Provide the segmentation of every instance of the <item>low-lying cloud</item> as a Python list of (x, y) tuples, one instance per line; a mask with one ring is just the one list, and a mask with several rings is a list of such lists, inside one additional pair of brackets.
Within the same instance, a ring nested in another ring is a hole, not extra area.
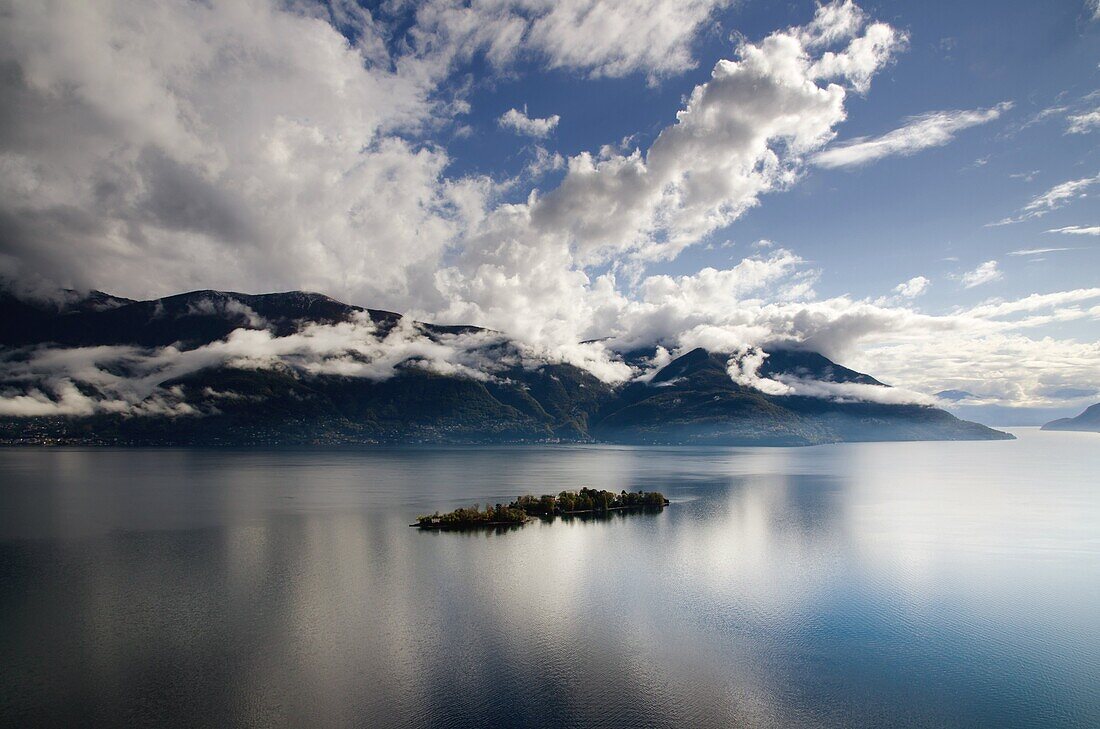
[[(495, 331), (478, 331), (427, 335), (422, 326), (405, 317), (389, 331), (381, 333), (365, 312), (338, 324), (308, 324), (298, 332), (280, 337), (263, 328), (238, 328), (223, 340), (186, 350), (173, 346), (150, 349), (128, 346), (62, 348), (46, 346), (7, 350), (0, 357), (0, 415), (88, 415), (99, 412), (139, 415), (191, 415), (203, 412), (180, 400), (180, 390), (163, 384), (211, 368), (259, 369), (287, 369), (304, 376), (339, 376), (381, 381), (395, 377), (403, 368), (417, 368), (441, 375), (488, 381), (509, 367), (535, 367), (550, 363), (567, 363), (576, 365), (609, 382), (618, 383), (631, 377), (631, 368), (612, 358), (601, 343), (576, 344), (570, 347), (542, 348), (511, 342)], [(216, 393), (209, 400), (232, 398), (234, 393)]]
[[(572, 363), (611, 385), (648, 380), (674, 357), (698, 347), (728, 354), (731, 380), (773, 396), (795, 395), (845, 401), (934, 404), (928, 393), (961, 388), (989, 401), (1044, 404), (1073, 390), (1086, 391), (1100, 376), (1100, 344), (1027, 338), (1026, 331), (1046, 324), (1100, 318), (1100, 287), (984, 303), (946, 315), (925, 315), (906, 307), (840, 297), (818, 301), (795, 298), (771, 302), (784, 287), (800, 291), (806, 284), (802, 261), (782, 248), (767, 258), (748, 259), (725, 271), (707, 270), (694, 277), (648, 277), (642, 284), (647, 296), (638, 301), (619, 299), (615, 328), (601, 341), (555, 346), (526, 344), (490, 330), (432, 334), (408, 317), (384, 332), (364, 313), (338, 324), (309, 324), (284, 337), (245, 322), (224, 340), (191, 349), (112, 346), (66, 348), (43, 346), (5, 350), (0, 357), (0, 415), (19, 416), (115, 414), (140, 415), (199, 415), (217, 411), (219, 402), (236, 396), (231, 392), (206, 393), (198, 404), (169, 382), (210, 368), (283, 369), (303, 377), (338, 376), (384, 381), (410, 367), (478, 381), (504, 377), (510, 367), (536, 368), (551, 363)], [(898, 386), (888, 388), (858, 383), (820, 382), (790, 375), (759, 376), (769, 349), (808, 348)], [(655, 353), (649, 362), (632, 368), (616, 353), (649, 346)], [(228, 304), (219, 317), (243, 316)], [(931, 352), (926, 343), (934, 338), (938, 345)]]

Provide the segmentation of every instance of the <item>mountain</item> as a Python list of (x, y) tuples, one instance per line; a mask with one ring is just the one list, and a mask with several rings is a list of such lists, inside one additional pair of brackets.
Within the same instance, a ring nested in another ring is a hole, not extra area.
[(1058, 419), (1047, 423), (1042, 426), (1041, 430), (1083, 431), (1100, 432), (1100, 403), (1091, 406), (1075, 417)]
[(951, 402), (958, 402), (977, 399), (974, 394), (964, 390), (953, 389), (938, 391), (934, 396), (939, 399)]
[[(320, 294), (301, 292), (255, 295), (215, 291), (198, 291), (149, 301), (130, 301), (98, 292), (57, 305), (36, 304), (0, 294), (0, 414), (0, 442), (147, 445), (196, 445), (565, 442), (798, 445), (862, 440), (997, 439), (1012, 437), (927, 406), (868, 402), (850, 398), (769, 395), (734, 381), (728, 372), (729, 356), (696, 348), (643, 377), (615, 387), (574, 364), (535, 357), (494, 331), (466, 326), (439, 326), (410, 320), (397, 313), (351, 306)], [(888, 391), (878, 380), (835, 363), (815, 352), (774, 349), (757, 369), (758, 377)], [(647, 362), (645, 352), (622, 355), (632, 366)]]
[[(67, 346), (133, 345), (155, 347), (177, 344), (186, 349), (223, 339), (236, 329), (263, 323), (280, 337), (297, 331), (303, 322), (330, 324), (346, 321), (356, 312), (366, 312), (374, 322), (388, 328), (401, 318), (394, 312), (369, 310), (344, 304), (321, 294), (302, 292), (256, 295), (206, 290), (191, 292), (149, 301), (116, 300), (125, 303), (102, 308), (84, 305), (63, 307), (59, 312), (37, 307), (29, 317), (28, 305), (9, 295), (0, 302), (0, 315), (4, 316), (0, 329), (0, 345), (15, 346), (47, 342)], [(108, 295), (93, 291), (95, 299)]]
[[(622, 388), (604, 405), (593, 420), (592, 435), (604, 441), (632, 443), (803, 445), (847, 441), (997, 439), (1007, 436), (979, 424), (961, 421), (943, 410), (924, 406), (845, 401), (803, 396), (771, 396), (734, 382), (727, 373), (727, 356), (697, 348), (670, 362), (647, 383), (633, 382)], [(758, 374), (793, 377), (819, 382), (854, 383), (883, 386), (874, 378), (839, 366), (817, 353), (779, 350), (771, 352)]]

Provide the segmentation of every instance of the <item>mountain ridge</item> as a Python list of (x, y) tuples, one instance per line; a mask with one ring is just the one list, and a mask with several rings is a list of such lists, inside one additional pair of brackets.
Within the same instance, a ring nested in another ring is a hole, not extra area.
[(1045, 430), (1095, 432), (1100, 432), (1100, 402), (1088, 407), (1079, 415), (1069, 418), (1062, 418), (1051, 421), (1043, 425), (1040, 429)]
[[(294, 367), (280, 362), (263, 366), (204, 365), (155, 381), (153, 393), (171, 403), (141, 401), (141, 413), (103, 411), (0, 417), (0, 442), (141, 445), (193, 445), (577, 442), (662, 444), (801, 445), (861, 440), (998, 439), (1012, 437), (931, 407), (792, 395), (769, 395), (733, 380), (728, 370), (730, 355), (693, 349), (657, 368), (651, 378), (612, 385), (569, 362), (531, 363), (518, 354), (515, 345), (490, 329), (414, 322), (395, 312), (351, 306), (321, 294), (299, 291), (257, 295), (202, 290), (146, 301), (131, 301), (96, 292), (96, 301), (110, 301), (110, 306), (74, 304), (64, 310), (27, 314), (26, 304), (11, 296), (0, 298), (0, 344), (7, 364), (42, 349), (123, 346), (193, 353), (224, 344), (241, 329), (261, 331), (274, 342), (322, 327), (369, 321), (371, 335), (381, 342), (393, 331), (407, 337), (409, 353), (396, 358), (388, 377), (367, 377), (342, 373), (371, 364), (369, 358), (358, 355), (327, 369)], [(758, 376), (886, 389), (882, 382), (807, 351), (773, 347), (759, 368)], [(493, 367), (489, 375), (469, 367), (448, 369), (426, 365), (419, 340), (443, 347), (464, 335), (480, 337), (472, 353)], [(33, 390), (25, 377), (0, 381), (3, 396), (23, 398), (33, 412), (46, 411), (59, 402)], [(82, 403), (97, 395), (92, 380), (74, 382), (73, 399)], [(118, 379), (133, 377), (124, 361), (108, 373)]]

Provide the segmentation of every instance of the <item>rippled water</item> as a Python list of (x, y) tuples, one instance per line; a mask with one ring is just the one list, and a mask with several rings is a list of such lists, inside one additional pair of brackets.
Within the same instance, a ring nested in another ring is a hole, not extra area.
[[(793, 449), (595, 447), (247, 452), (183, 450), (0, 450), (0, 721), (10, 726), (95, 724), (423, 726), (1099, 726), (1100, 703), (1100, 435), (1020, 431), (1016, 442), (863, 444)], [(674, 502), (660, 514), (536, 524), (505, 533), (424, 533), (407, 527), (417, 513), (581, 486), (663, 490)]]

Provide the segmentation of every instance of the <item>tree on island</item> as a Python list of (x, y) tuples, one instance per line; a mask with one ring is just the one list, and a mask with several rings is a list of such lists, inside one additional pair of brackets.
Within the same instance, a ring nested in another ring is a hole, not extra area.
[(586, 512), (604, 513), (615, 510), (662, 508), (669, 503), (661, 492), (628, 492), (624, 490), (619, 493), (582, 487), (579, 491), (562, 491), (556, 496), (547, 493), (539, 497), (532, 495), (522, 495), (506, 506), (498, 504), (481, 509), (479, 504), (466, 508), (460, 508), (445, 514), (435, 513), (418, 517), (416, 526), (424, 528), (458, 528), (499, 525), (503, 526), (523, 524), (533, 518), (548, 518)]

